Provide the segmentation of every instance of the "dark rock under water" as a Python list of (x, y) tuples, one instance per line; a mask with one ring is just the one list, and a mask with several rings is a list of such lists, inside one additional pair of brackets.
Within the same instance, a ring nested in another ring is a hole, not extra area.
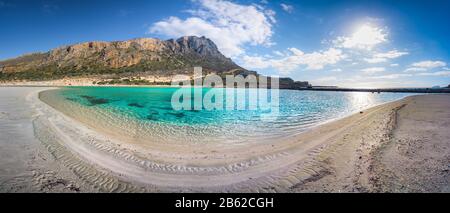
[(146, 116), (146, 120), (157, 121), (159, 120), (159, 112), (158, 112), (154, 110), (149, 110), (149, 114)]
[(103, 98), (97, 98), (92, 96), (82, 95), (84, 96), (80, 96), (89, 102), (90, 106), (100, 105), (105, 104), (107, 104), (111, 102), (111, 100)]
[(168, 112), (170, 113), (165, 113), (165, 115), (168, 115), (173, 116), (177, 118), (182, 118), (186, 116), (183, 112), (178, 113), (174, 113)]
[(71, 101), (76, 102), (78, 100), (75, 98), (67, 98), (65, 99)]
[(128, 106), (133, 107), (140, 108), (144, 108), (145, 106), (138, 103), (129, 103)]

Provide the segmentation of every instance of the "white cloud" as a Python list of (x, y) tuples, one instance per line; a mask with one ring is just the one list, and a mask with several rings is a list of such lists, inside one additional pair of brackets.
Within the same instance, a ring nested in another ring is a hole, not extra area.
[(371, 63), (379, 63), (388, 61), (389, 59), (393, 59), (398, 58), (402, 56), (410, 54), (407, 52), (402, 52), (395, 50), (391, 50), (391, 51), (383, 53), (378, 53), (374, 54), (372, 58), (368, 58), (364, 59), (366, 62)]
[(369, 63), (378, 63), (385, 62), (388, 60), (385, 58), (365, 58), (364, 60)]
[(275, 21), (274, 12), (270, 10), (262, 10), (260, 6), (250, 5), (242, 5), (228, 1), (222, 0), (198, 0), (199, 9), (191, 11), (192, 16), (185, 19), (175, 17), (171, 17), (153, 24), (148, 31), (151, 33), (160, 34), (172, 37), (179, 37), (188, 35), (203, 36), (210, 38), (216, 43), (222, 53), (230, 57), (236, 56), (245, 53), (243, 46), (246, 44), (257, 45), (272, 45), (271, 38), (273, 34), (272, 25)]
[(280, 4), (280, 5), (284, 11), (289, 12), (287, 13), (292, 13), (294, 11), (294, 7), (291, 5), (285, 4), (284, 3)]
[(296, 48), (289, 48), (290, 54), (282, 58), (278, 59), (271, 59), (263, 57), (257, 56), (243, 56), (243, 67), (253, 69), (261, 69), (272, 68), (276, 69), (279, 73), (284, 74), (288, 74), (292, 71), (299, 68), (303, 65), (306, 66), (306, 70), (316, 70), (323, 69), (325, 66), (337, 63), (346, 57), (340, 49), (331, 48), (325, 51), (314, 52), (310, 53), (306, 53)]
[(416, 75), (421, 76), (450, 76), (450, 71), (438, 71), (440, 72), (426, 73), (419, 73)]
[(338, 68), (330, 70), (330, 72), (342, 72), (342, 69)]
[(406, 55), (410, 54), (407, 52), (402, 52), (395, 50), (390, 51), (385, 53), (378, 53), (373, 56), (376, 58), (384, 58), (393, 59)]
[(361, 27), (349, 37), (339, 37), (332, 42), (338, 47), (347, 48), (352, 48), (370, 50), (377, 45), (382, 43), (387, 42), (387, 33), (382, 29), (365, 24)]
[(312, 81), (312, 83), (316, 85), (325, 84), (332, 84), (336, 82), (338, 80), (337, 77), (331, 76), (327, 76), (329, 77), (323, 77)]
[(445, 62), (441, 61), (434, 61), (428, 60), (426, 61), (422, 61), (414, 63), (411, 65), (414, 67), (429, 69), (431, 69), (439, 67), (443, 67), (447, 65)]
[[(358, 73), (354, 73), (356, 74), (343, 78), (339, 78), (335, 83), (331, 84), (342, 87), (359, 88), (384, 88), (405, 87), (409, 87), (413, 85), (417, 87), (425, 87), (430, 86), (426, 82), (422, 81), (415, 81), (414, 78), (406, 78), (414, 75), (399, 75), (395, 74), (391, 75), (376, 76), (372, 76), (358, 75)], [(311, 81), (313, 85), (319, 85), (312, 81)]]
[(394, 63), (396, 64), (390, 64), (391, 67), (398, 67), (400, 65), (398, 64)]
[(403, 77), (410, 77), (414, 75), (408, 74), (388, 74), (390, 75), (374, 76), (370, 78), (377, 79), (395, 79)]
[(443, 76), (447, 77), (450, 76), (450, 71), (440, 71), (438, 72), (431, 72), (433, 73), (428, 72), (412, 74), (408, 73), (393, 74), (378, 76), (369, 77), (371, 78), (374, 79), (383, 79), (388, 80), (401, 78), (405, 77), (424, 76)]
[(407, 68), (407, 69), (403, 71), (406, 72), (420, 72), (427, 71), (427, 70), (426, 68), (416, 67), (409, 67), (411, 68)]
[(278, 56), (285, 56), (285, 54), (279, 51), (274, 51), (273, 53)]
[(274, 10), (269, 10), (271, 9), (264, 10), (264, 8), (261, 8), (262, 11), (263, 9), (266, 16), (267, 16), (272, 23), (276, 23), (276, 17), (275, 19), (276, 13)]
[(385, 70), (385, 68), (383, 67), (370, 67), (372, 68), (367, 68), (360, 70), (366, 74), (371, 74), (369, 75), (382, 72), (386, 71)]

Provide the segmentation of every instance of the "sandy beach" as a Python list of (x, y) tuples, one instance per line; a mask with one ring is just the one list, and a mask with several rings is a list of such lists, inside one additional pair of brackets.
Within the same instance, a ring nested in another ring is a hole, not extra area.
[(398, 101), (378, 106), (333, 122), (327, 123), (305, 132), (276, 141), (268, 141), (243, 145), (155, 144), (144, 146), (122, 142), (120, 138), (106, 134), (70, 118), (39, 100), (39, 92), (55, 88), (35, 87), (0, 87), (0, 192), (450, 192), (450, 135), (448, 131), (450, 124), (450, 95), (434, 95), (414, 96)]

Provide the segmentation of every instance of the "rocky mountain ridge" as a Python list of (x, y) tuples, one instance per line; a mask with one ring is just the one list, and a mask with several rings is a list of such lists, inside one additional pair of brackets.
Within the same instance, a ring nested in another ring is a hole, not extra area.
[[(193, 75), (192, 67), (202, 66), (204, 74), (215, 73), (222, 76), (229, 75), (241, 75), (258, 74), (257, 72), (247, 70), (239, 66), (220, 52), (214, 42), (204, 37), (186, 36), (178, 39), (162, 40), (151, 38), (141, 38), (124, 41), (105, 42), (101, 41), (87, 42), (56, 48), (47, 52), (30, 54), (8, 60), (0, 61), (0, 81), (7, 82), (16, 81), (39, 81), (64, 80), (68, 82), (78, 78), (86, 78), (95, 84), (137, 84), (141, 85), (154, 84), (167, 84), (170, 77), (178, 74)], [(308, 82), (296, 82), (288, 78), (280, 78), (280, 88), (296, 88), (309, 86)], [(71, 82), (66, 84), (73, 85)]]
[(217, 47), (211, 40), (204, 37), (186, 36), (175, 40), (171, 39), (166, 41), (150, 38), (142, 38), (125, 41), (107, 42), (88, 42), (67, 46), (57, 48), (45, 53), (39, 53), (31, 54), (8, 60), (0, 61), (0, 74), (3, 79), (8, 79), (12, 80), (17, 79), (33, 80), (56, 79), (64, 77), (83, 76), (103, 74), (143, 72), (149, 72), (154, 71), (160, 74), (173, 75), (173, 71), (197, 66), (201, 66), (205, 69), (220, 73), (231, 70), (244, 70), (230, 59), (221, 54)]

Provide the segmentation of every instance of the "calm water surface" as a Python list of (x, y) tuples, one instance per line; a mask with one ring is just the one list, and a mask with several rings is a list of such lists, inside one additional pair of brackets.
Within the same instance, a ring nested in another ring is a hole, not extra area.
[[(179, 88), (94, 87), (69, 87), (57, 90), (44, 91), (39, 95), (42, 100), (65, 114), (91, 126), (126, 136), (131, 140), (155, 142), (160, 143), (169, 141), (186, 142), (201, 142), (243, 143), (249, 141), (264, 140), (297, 134), (311, 127), (332, 119), (336, 119), (373, 106), (403, 98), (411, 94), (391, 93), (384, 93), (378, 94), (354, 92), (350, 93), (337, 92), (299, 91), (283, 90), (279, 91), (280, 102), (279, 115), (275, 120), (267, 121), (261, 121), (261, 114), (266, 114), (268, 110), (189, 110), (177, 111), (173, 110), (171, 101), (173, 93)], [(225, 91), (225, 89), (203, 89), (204, 93), (210, 90)], [(245, 92), (245, 89), (236, 89), (237, 92)]]

